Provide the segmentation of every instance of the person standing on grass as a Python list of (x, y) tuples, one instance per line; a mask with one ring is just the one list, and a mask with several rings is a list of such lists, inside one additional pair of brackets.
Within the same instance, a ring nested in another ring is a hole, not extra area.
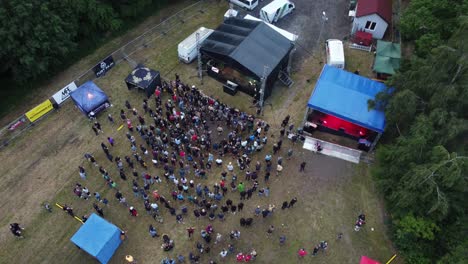
[(280, 246), (284, 245), (286, 241), (286, 237), (287, 236), (283, 235), (279, 237), (279, 240)]
[(96, 121), (94, 122), (94, 126), (98, 131), (99, 133), (103, 133), (103, 131), (100, 123)]
[(299, 248), (298, 254), (300, 258), (302, 258), (306, 256), (307, 255), (307, 251), (303, 248), (301, 248), (300, 250)]
[(293, 152), (294, 151), (290, 148), (291, 149), (288, 149), (287, 154), (288, 158), (287, 156), (287, 160), (290, 160), (292, 156)]
[(20, 238), (24, 238), (24, 236), (22, 234), (22, 230), (24, 230), (23, 226), (22, 228), (18, 223), (13, 223), (11, 224), (10, 225), (10, 229), (13, 235)]
[(98, 165), (93, 155), (89, 153), (85, 153), (84, 156), (87, 160), (93, 164), (93, 165), (98, 166)]
[(130, 205), (129, 210), (130, 215), (135, 217), (138, 216), (138, 213), (136, 209), (132, 206), (131, 207)]
[(195, 229), (194, 227), (190, 227), (186, 229), (188, 234), (188, 237), (191, 238), (194, 233)]
[(111, 114), (107, 114), (109, 115), (107, 116), (110, 123), (111, 122), (113, 124), (114, 124), (114, 120)]
[(276, 174), (278, 177), (281, 173), (283, 169), (283, 166), (279, 164), (277, 164)]
[(240, 182), (237, 187), (237, 188), (239, 191), (240, 192), (244, 192), (245, 190), (245, 186), (243, 182)]
[(158, 235), (156, 230), (151, 223), (149, 226), (149, 232), (152, 238), (157, 237), (159, 237), (159, 235)]
[(272, 225), (270, 225), (267, 231), (267, 235), (269, 236), (269, 235), (273, 234), (274, 228), (274, 226)]
[(97, 135), (98, 137), (99, 133), (96, 127), (94, 126), (93, 125), (92, 129), (95, 133), (96, 137)]
[(80, 177), (84, 180), (86, 180), (86, 176), (87, 178), (85, 170), (82, 166), (77, 167), (79, 168), (79, 173)]
[(297, 202), (297, 198), (295, 196), (290, 202), (288, 207), (291, 208), (293, 208), (294, 204)]
[(103, 211), (102, 208), (101, 208), (95, 203), (93, 203), (93, 207), (99, 215), (99, 216), (104, 217)]
[(113, 148), (114, 145), (114, 139), (111, 137), (107, 137), (107, 139), (109, 143)]
[(300, 165), (300, 172), (304, 172), (305, 170), (306, 163), (304, 160)]
[(318, 245), (316, 245), (313, 250), (313, 254), (311, 255), (316, 256), (320, 248), (320, 246)]
[(238, 206), (238, 210), (240, 213), (243, 209), (244, 205), (244, 203), (240, 202), (239, 204), (238, 202), (237, 208)]

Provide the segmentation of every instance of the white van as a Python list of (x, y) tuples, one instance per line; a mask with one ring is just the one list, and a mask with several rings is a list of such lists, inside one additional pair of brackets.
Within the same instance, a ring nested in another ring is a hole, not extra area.
[(239, 6), (243, 8), (248, 10), (252, 10), (256, 7), (258, 6), (258, 0), (230, 0), (230, 2)]
[(342, 41), (335, 39), (330, 39), (326, 41), (326, 46), (327, 64), (334, 67), (341, 69), (345, 69), (345, 61), (343, 45)]
[(201, 27), (180, 43), (178, 45), (178, 56), (180, 60), (186, 63), (190, 63), (191, 62), (198, 56), (197, 43), (196, 34), (199, 33), (199, 38), (200, 44), (207, 38), (209, 37), (214, 30), (203, 27)]
[(260, 11), (260, 18), (264, 21), (268, 23), (275, 23), (281, 18), (292, 12), (295, 8), (295, 4), (291, 2), (288, 0), (274, 0), (269, 4), (263, 7)]

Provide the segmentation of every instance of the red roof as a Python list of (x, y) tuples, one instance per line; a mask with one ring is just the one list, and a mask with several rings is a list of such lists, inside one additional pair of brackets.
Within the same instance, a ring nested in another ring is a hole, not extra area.
[(360, 264), (380, 264), (380, 263), (366, 256), (362, 256), (360, 262)]
[(356, 17), (360, 17), (368, 15), (377, 14), (389, 24), (391, 23), (392, 19), (392, 0), (358, 0), (358, 3), (356, 13)]

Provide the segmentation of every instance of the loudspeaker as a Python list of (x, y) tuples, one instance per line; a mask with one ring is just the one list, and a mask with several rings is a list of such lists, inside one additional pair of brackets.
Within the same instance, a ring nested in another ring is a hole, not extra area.
[(229, 94), (233, 96), (237, 93), (237, 87), (233, 87), (226, 84), (224, 85), (223, 86), (223, 90), (224, 92)]

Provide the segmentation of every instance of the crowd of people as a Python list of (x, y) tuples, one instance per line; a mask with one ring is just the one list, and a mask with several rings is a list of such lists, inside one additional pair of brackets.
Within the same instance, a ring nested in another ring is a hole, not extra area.
[[(206, 219), (211, 222), (224, 220), (242, 211), (253, 195), (268, 198), (271, 191), (268, 184), (272, 171), (276, 170), (276, 177), (280, 177), (284, 164), (280, 154), (284, 135), (292, 132), (294, 126), (289, 124), (289, 115), (283, 120), (278, 138), (269, 149), (270, 140), (267, 136), (271, 126), (264, 121), (203, 94), (194, 86), (190, 87), (182, 83), (176, 75), (176, 80), (156, 88), (153, 104), (147, 99), (143, 99), (142, 110), (138, 109), (127, 100), (124, 109), (120, 109), (120, 119), (127, 129), (126, 136), (128, 142), (117, 142), (111, 137), (106, 137), (107, 144), (102, 142), (101, 147), (107, 159), (114, 164), (120, 178), (117, 182), (104, 167), (104, 161), (98, 162), (92, 153), (85, 153), (84, 158), (97, 168), (107, 186), (114, 191), (116, 200), (126, 208), (130, 217), (139, 217), (146, 214), (162, 224), (162, 214), (167, 219), (171, 218), (178, 223), (184, 223), (187, 218)], [(203, 255), (210, 252), (212, 243), (223, 246), (218, 255), (223, 259), (231, 255), (239, 262), (253, 261), (258, 257), (255, 249), (235, 249), (235, 241), (241, 239), (241, 232), (235, 228), (230, 233), (216, 232), (210, 223), (206, 228), (200, 230), (200, 236), (194, 234), (195, 227), (186, 228), (189, 239), (195, 238), (196, 248), (189, 253), (188, 258), (191, 263), (198, 263)], [(105, 217), (104, 210), (109, 201), (97, 192), (93, 193), (80, 183), (76, 183), (72, 193), (81, 199), (91, 200), (94, 209), (101, 217)], [(270, 204), (264, 207), (258, 206), (249, 214), (253, 217), (239, 217), (240, 228), (250, 226), (258, 219), (266, 218), (275, 214), (276, 205)], [(161, 247), (164, 251), (173, 251), (176, 241), (167, 234), (159, 234), (156, 224), (148, 226), (149, 235), (153, 238), (163, 237)], [(145, 213), (139, 213), (135, 205), (130, 205), (119, 184), (129, 184), (134, 197), (138, 199)], [(186, 256), (178, 253), (176, 259), (166, 258), (160, 262), (164, 264), (183, 262)], [(283, 202), (281, 211), (293, 207), (298, 200), (295, 196)], [(93, 120), (92, 128), (96, 135), (104, 134), (102, 126), (97, 120)], [(126, 153), (121, 155), (111, 150), (116, 145), (129, 145)], [(81, 180), (86, 181), (89, 176), (83, 166), (78, 166), (78, 173)], [(9, 227), (15, 236), (21, 236), (21, 228), (17, 225)], [(321, 249), (325, 250), (328, 244), (324, 242), (314, 248), (314, 256)], [(63, 210), (75, 218), (72, 207), (64, 204)], [(272, 235), (275, 227), (270, 224), (266, 235)], [(281, 246), (287, 242), (284, 234), (279, 237)], [(299, 249), (299, 255), (304, 257), (307, 253), (306, 249)], [(287, 152), (287, 160), (294, 154), (291, 147)], [(110, 113), (107, 119), (113, 124), (117, 123)], [(300, 164), (300, 171), (305, 172), (306, 161)], [(80, 217), (85, 222), (88, 214)], [(273, 155), (277, 155), (275, 165)], [(230, 240), (222, 240), (225, 235)], [(266, 152), (265, 158), (260, 152)], [(233, 201), (237, 195), (238, 202)], [(216, 263), (213, 259), (208, 263)]]

